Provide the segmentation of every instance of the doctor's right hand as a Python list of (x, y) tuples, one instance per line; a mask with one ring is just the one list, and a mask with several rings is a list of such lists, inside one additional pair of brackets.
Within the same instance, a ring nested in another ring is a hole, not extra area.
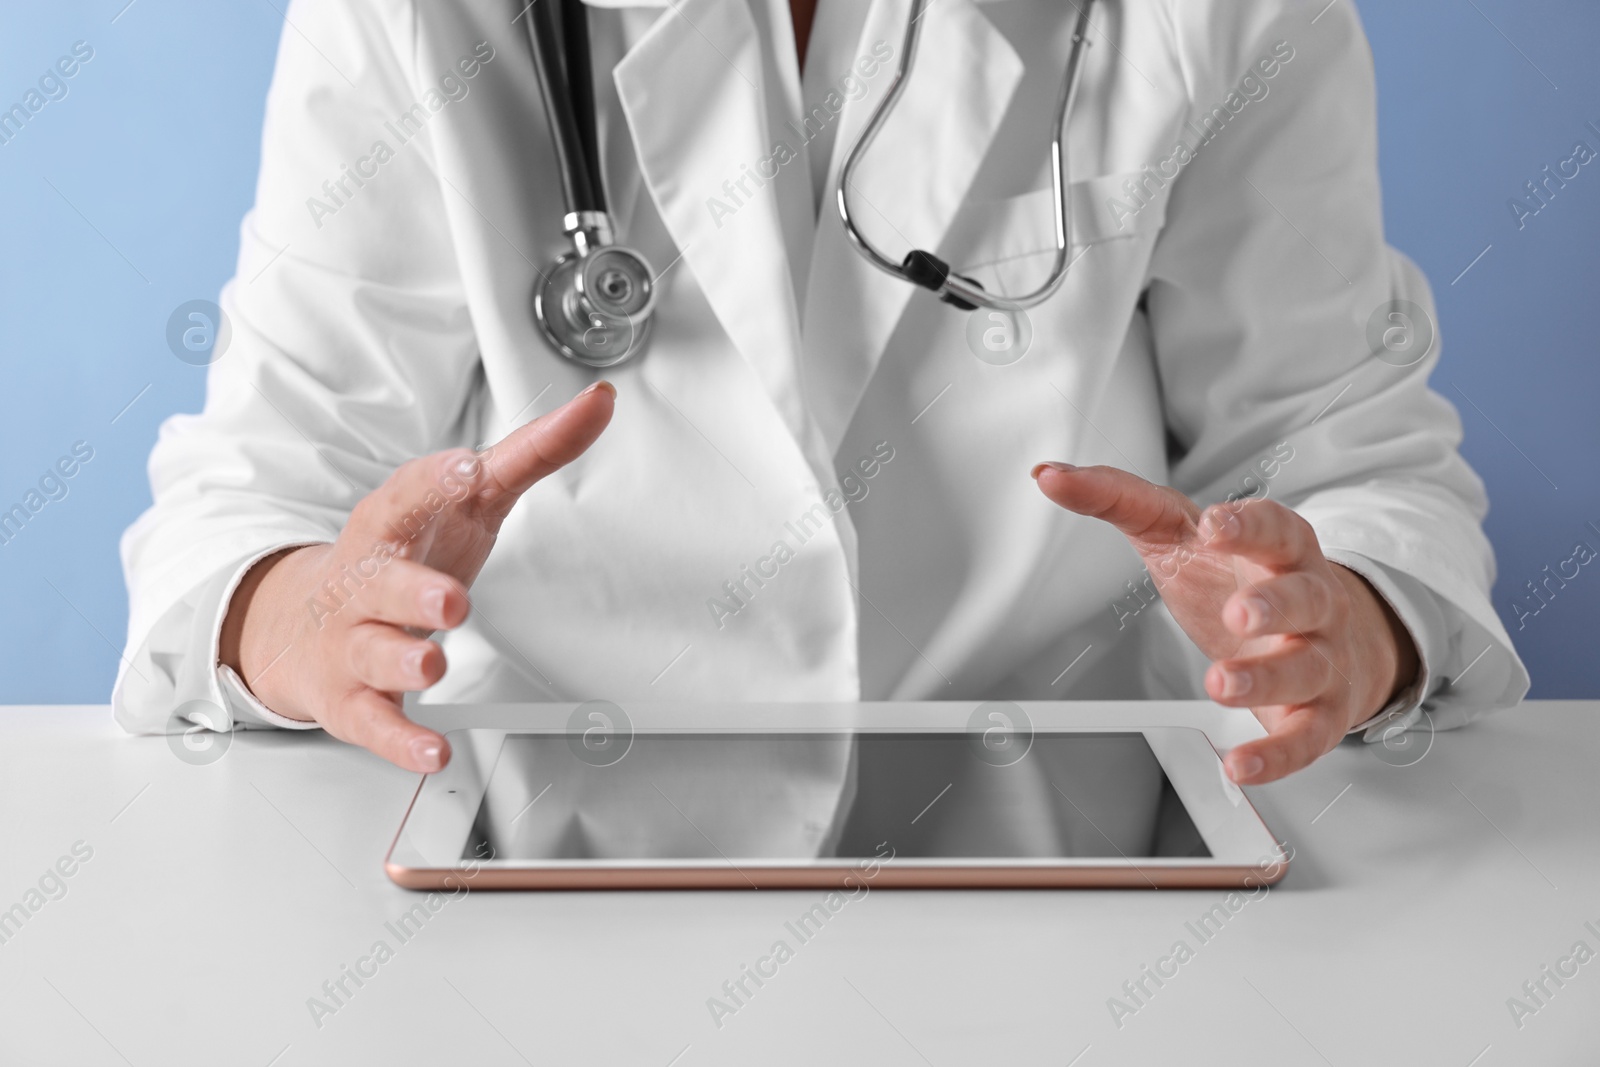
[(222, 629), (219, 660), (234, 669), (259, 701), (280, 716), (318, 723), (332, 735), (364, 747), (403, 768), (424, 773), (440, 770), (451, 757), (443, 736), (408, 720), (402, 712), (402, 693), (426, 689), (443, 677), (446, 664), (442, 648), (426, 635), (461, 625), (471, 608), (468, 593), (513, 505), (533, 484), (580, 456), (598, 437), (611, 420), (616, 389), (599, 381), (563, 406), (519, 428), (481, 453), (459, 448), (410, 461), (356, 505), (336, 542), (290, 549), (262, 560), (248, 572), (232, 597)]

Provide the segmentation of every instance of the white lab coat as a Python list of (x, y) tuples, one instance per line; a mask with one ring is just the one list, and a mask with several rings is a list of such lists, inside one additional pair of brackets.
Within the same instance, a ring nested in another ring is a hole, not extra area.
[[(443, 640), (451, 668), (426, 700), (820, 700), (1198, 696), (1203, 661), (1161, 608), (1136, 595), (1141, 565), (1117, 531), (1049, 503), (1028, 476), (1039, 459), (1119, 465), (1208, 503), (1256, 487), (1309, 519), (1329, 556), (1366, 576), (1395, 607), (1422, 650), (1433, 722), (1444, 727), (1521, 698), (1528, 678), (1487, 598), (1493, 571), (1482, 485), (1458, 454), (1458, 415), (1425, 385), (1439, 351), (1404, 369), (1372, 357), (1367, 318), (1392, 298), (1432, 307), (1425, 278), (1382, 239), (1371, 58), (1351, 3), (1289, 0), (1111, 0), (1098, 6), (1070, 141), (1075, 267), (1059, 292), (1032, 313), (1032, 348), (1010, 366), (978, 360), (967, 343), (968, 315), (873, 269), (847, 246), (831, 197), (843, 156), (893, 77), (908, 0), (822, 1), (802, 81), (785, 0), (606, 0), (591, 11), (602, 150), (619, 231), (663, 273), (654, 340), (645, 358), (605, 373), (620, 389), (613, 424), (584, 457), (531, 490), (511, 515), (473, 591), (473, 616)], [(258, 193), (222, 303), (232, 321), (232, 344), (210, 370), (205, 411), (168, 420), (149, 464), (155, 502), (122, 542), (133, 609), (114, 710), (129, 730), (163, 730), (174, 708), (218, 704), (211, 726), (283, 724), (216, 666), (217, 634), (230, 592), (250, 563), (281, 546), (333, 539), (354, 504), (409, 457), (487, 441), (568, 399), (597, 376), (552, 354), (532, 321), (529, 293), (563, 243), (558, 186), (519, 4), (489, 0), (294, 2), (268, 101)], [(909, 90), (856, 177), (856, 214), (882, 248), (931, 247), (989, 287), (1015, 293), (1036, 285), (1051, 259), (1046, 135), (1075, 8), (1046, 0), (941, 0), (931, 5)], [(1283, 42), (1293, 51), (1257, 99), (1231, 92)], [(765, 186), (735, 184), (784, 142), (795, 154)], [(1193, 155), (1170, 180), (1147, 177), (1183, 141)], [(1195, 132), (1216, 107), (1228, 122), (1203, 145)], [(876, 49), (895, 58), (866, 77), (855, 64)], [(790, 124), (806, 113), (819, 134), (806, 145)], [(350, 166), (372, 176), (328, 193)], [(469, 80), (458, 70), (492, 49)]]

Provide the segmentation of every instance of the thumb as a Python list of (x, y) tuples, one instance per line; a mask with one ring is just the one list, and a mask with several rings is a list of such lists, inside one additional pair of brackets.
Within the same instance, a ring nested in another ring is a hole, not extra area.
[(611, 421), (617, 389), (609, 382), (601, 380), (591, 385), (561, 407), (514, 430), (481, 454), (483, 468), (493, 486), (514, 499), (534, 484), (577, 458), (595, 441)]
[(1134, 543), (1152, 546), (1171, 545), (1183, 541), (1194, 532), (1200, 509), (1184, 495), (1171, 488), (1157, 485), (1118, 468), (1103, 466), (1081, 468), (1062, 463), (1041, 463), (1033, 469), (1032, 474), (1044, 495), (1065, 509), (1110, 523)]

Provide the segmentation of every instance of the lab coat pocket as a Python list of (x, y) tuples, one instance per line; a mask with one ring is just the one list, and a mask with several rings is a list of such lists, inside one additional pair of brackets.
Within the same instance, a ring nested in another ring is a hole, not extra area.
[[(1005, 199), (965, 202), (940, 247), (940, 254), (957, 271), (1000, 293), (1015, 296), (1034, 289), (1046, 279), (1054, 252), (1054, 190), (1049, 187)], [(1164, 224), (1170, 183), (1136, 170), (1074, 181), (1070, 188), (1071, 217), (1069, 232), (1072, 257), (1077, 258), (1085, 248), (1102, 242), (1155, 235)]]

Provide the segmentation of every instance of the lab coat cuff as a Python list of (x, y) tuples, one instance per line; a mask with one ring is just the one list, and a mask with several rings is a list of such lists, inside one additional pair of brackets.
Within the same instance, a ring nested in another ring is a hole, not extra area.
[(292, 719), (271, 711), (254, 696), (242, 679), (232, 668), (220, 663), (217, 668), (217, 681), (223, 697), (223, 704), (236, 727), (247, 728), (253, 725), (298, 730), (320, 728), (318, 722)]
[(1346, 735), (1361, 733), (1365, 742), (1372, 743), (1409, 729), (1420, 719), (1425, 698), (1432, 691), (1439, 634), (1442, 619), (1434, 621), (1433, 616), (1440, 614), (1437, 605), (1426, 601), (1426, 588), (1407, 590), (1401, 580), (1386, 567), (1358, 553), (1341, 551), (1326, 552), (1328, 560), (1354, 572), (1367, 581), (1395, 613), (1408, 633), (1418, 654), (1419, 668), (1417, 678), (1376, 714), (1351, 727)]

